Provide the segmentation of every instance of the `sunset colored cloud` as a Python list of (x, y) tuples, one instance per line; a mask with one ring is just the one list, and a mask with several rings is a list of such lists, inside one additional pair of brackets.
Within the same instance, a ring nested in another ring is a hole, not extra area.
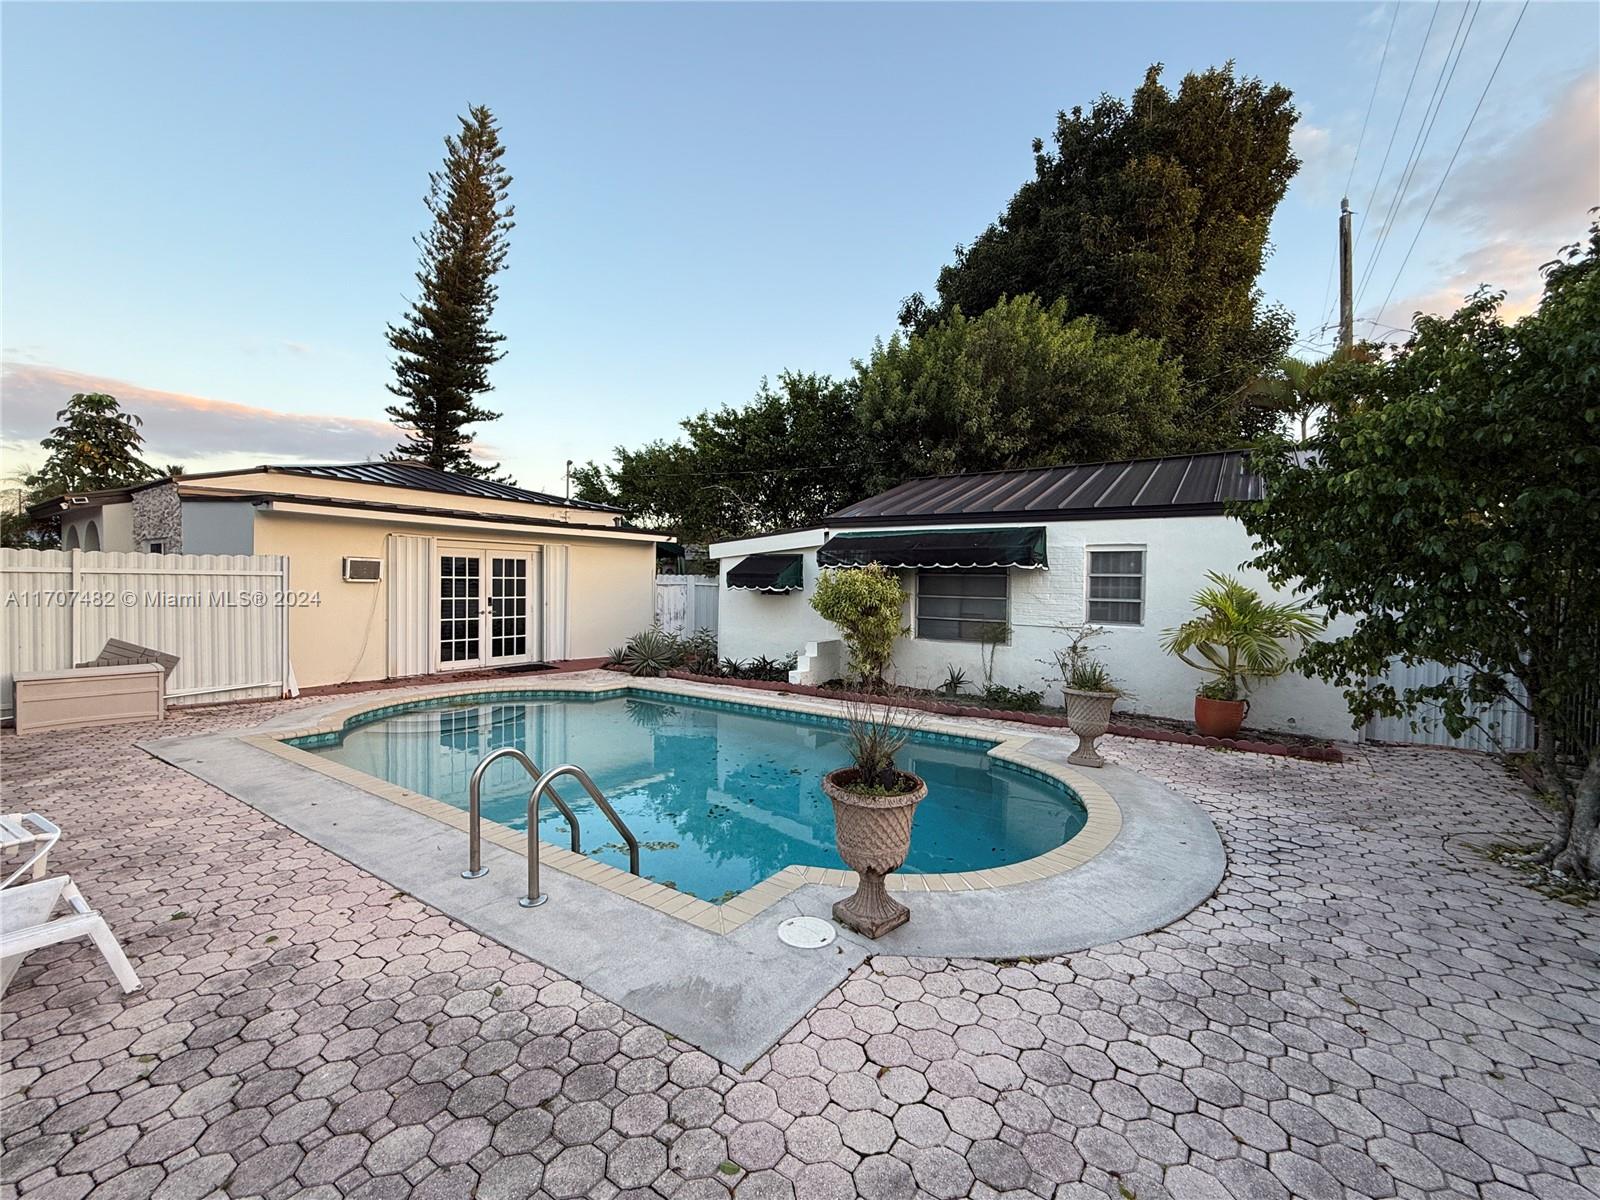
[(242, 458), (255, 462), (356, 461), (382, 456), (399, 441), (399, 431), (387, 422), (349, 416), (288, 413), (215, 398), (183, 394), (51, 366), (9, 362), (3, 366), (4, 405), (0, 413), (0, 427), (9, 454), (37, 454), (37, 442), (56, 424), (56, 415), (74, 392), (106, 392), (117, 397), (125, 409), (142, 418), (147, 457), (153, 461), (180, 463), (195, 471), (213, 465), (238, 466)]

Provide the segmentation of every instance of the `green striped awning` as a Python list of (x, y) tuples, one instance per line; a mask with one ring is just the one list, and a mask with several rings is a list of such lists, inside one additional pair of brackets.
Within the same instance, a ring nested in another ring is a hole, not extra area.
[(727, 571), (727, 585), (730, 589), (777, 593), (802, 590), (803, 584), (803, 568), (801, 556), (797, 554), (759, 554), (746, 557)]

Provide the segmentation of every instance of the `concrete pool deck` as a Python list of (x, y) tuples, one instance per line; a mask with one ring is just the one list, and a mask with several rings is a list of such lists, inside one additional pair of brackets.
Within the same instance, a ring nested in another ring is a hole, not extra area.
[[(527, 867), (522, 854), (484, 838), (485, 879), (462, 880), (466, 838), (459, 829), (343, 780), (271, 753), (258, 739), (316, 725), (349, 707), (332, 703), (242, 732), (142, 741), (140, 747), (248, 804), (345, 859), (479, 932), (562, 973), (730, 1065), (743, 1066), (759, 1057), (871, 954), (1027, 959), (1067, 953), (1146, 933), (1186, 914), (1213, 894), (1226, 866), (1221, 841), (1204, 809), (1134, 772), (1108, 765), (1095, 780), (1114, 797), (1121, 823), (1105, 846), (1085, 862), (1047, 878), (971, 891), (907, 895), (912, 922), (873, 943), (840, 928), (836, 944), (818, 951), (790, 948), (777, 939), (776, 926), (799, 913), (824, 917), (848, 888), (806, 881), (727, 932), (704, 929), (560, 869), (543, 873), (550, 904), (529, 911), (519, 907)], [(973, 736), (1016, 739), (1030, 759), (1063, 765), (1076, 741), (1068, 734), (1020, 738), (997, 722), (959, 722)], [(437, 687), (385, 697), (385, 703), (450, 694), (453, 689)], [(706, 695), (718, 689), (674, 683), (661, 691)], [(803, 701), (792, 706), (803, 711), (832, 711), (827, 702)], [(550, 690), (570, 690), (568, 676)]]

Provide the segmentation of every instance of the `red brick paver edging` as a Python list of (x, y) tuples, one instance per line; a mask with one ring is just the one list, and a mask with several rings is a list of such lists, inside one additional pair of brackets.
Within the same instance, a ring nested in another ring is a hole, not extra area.
[[(1140, 726), (1112, 723), (1107, 732), (1114, 736), (1184, 745), (1204, 746), (1242, 752), (1341, 764), (1346, 760), (1343, 752), (1335, 745), (1294, 745), (1250, 739), (1224, 739)], [(914, 697), (896, 696), (894, 705), (937, 714), (1014, 722), (1055, 729), (1070, 728), (1065, 716), (959, 705)], [(846, 701), (882, 701), (882, 696), (775, 681), (741, 680), (674, 670), (666, 673), (668, 678), (772, 692), (793, 694)]]

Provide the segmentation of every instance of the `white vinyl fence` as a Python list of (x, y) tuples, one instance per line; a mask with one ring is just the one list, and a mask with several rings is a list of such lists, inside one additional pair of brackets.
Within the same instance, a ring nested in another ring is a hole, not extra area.
[(179, 656), (180, 662), (168, 684), (167, 699), (178, 704), (281, 697), (290, 685), (288, 634), (288, 558), (279, 556), (188, 555), (0, 549), (0, 715), (12, 715), (14, 673), (67, 669), (98, 656), (109, 638), (118, 638)]
[(686, 636), (702, 629), (708, 629), (715, 633), (718, 628), (718, 607), (719, 581), (717, 577), (682, 575), (657, 575), (655, 586), (655, 620), (665, 631)]
[[(1366, 740), (1439, 746), (1497, 753), (1534, 749), (1537, 743), (1536, 725), (1525, 711), (1509, 701), (1500, 701), (1484, 712), (1478, 724), (1459, 738), (1452, 738), (1444, 727), (1439, 712), (1421, 708), (1411, 715), (1391, 718), (1377, 717), (1368, 722), (1363, 732)], [(1453, 673), (1451, 668), (1439, 663), (1426, 663), (1408, 667), (1398, 662), (1393, 664), (1385, 678), (1399, 695), (1407, 689), (1425, 686), (1440, 682)]]

